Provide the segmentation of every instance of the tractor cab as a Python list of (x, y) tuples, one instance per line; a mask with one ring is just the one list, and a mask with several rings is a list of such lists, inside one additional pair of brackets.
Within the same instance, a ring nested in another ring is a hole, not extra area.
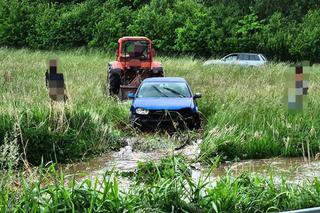
[(118, 50), (118, 56), (120, 56), (119, 59), (121, 61), (128, 61), (133, 59), (140, 60), (150, 60), (151, 58), (151, 45), (150, 41), (144, 40), (120, 40)]
[(145, 37), (123, 37), (118, 40), (117, 61), (121, 62), (122, 65), (124, 69), (128, 70), (132, 70), (132, 69), (136, 70), (151, 69), (151, 63), (155, 54), (154, 50), (152, 48), (152, 44), (151, 40)]
[(163, 77), (163, 69), (161, 63), (154, 61), (155, 52), (152, 46), (151, 40), (145, 37), (123, 37), (118, 40), (118, 44), (116, 61), (109, 63), (108, 67), (109, 71), (108, 78), (108, 83), (109, 91), (110, 95), (118, 95), (122, 99), (127, 99), (128, 92), (135, 92), (140, 85), (141, 81), (149, 77)]

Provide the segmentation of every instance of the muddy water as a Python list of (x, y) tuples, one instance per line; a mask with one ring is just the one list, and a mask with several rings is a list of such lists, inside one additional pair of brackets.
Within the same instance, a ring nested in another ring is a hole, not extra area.
[[(133, 150), (131, 144), (123, 148), (118, 152), (110, 152), (89, 161), (66, 165), (63, 169), (66, 175), (75, 175), (77, 179), (98, 177), (102, 175), (107, 171), (113, 170), (122, 171), (134, 171), (137, 167), (138, 161), (146, 161), (151, 160), (158, 161), (166, 156), (179, 153), (183, 153), (191, 161), (197, 158), (200, 151), (198, 146), (201, 142), (200, 140), (186, 146), (180, 150), (159, 150), (151, 152), (142, 152)], [(244, 172), (257, 173), (255, 174), (268, 175), (271, 171), (277, 179), (282, 175), (287, 177), (289, 181), (299, 182), (316, 177), (320, 177), (320, 161), (306, 161), (301, 158), (269, 158), (271, 159), (248, 160), (237, 162), (228, 162), (224, 163), (214, 170), (210, 178), (212, 181), (228, 172), (233, 175), (236, 176)], [(197, 180), (208, 172), (209, 168), (204, 166), (199, 163), (191, 163), (193, 180)], [(129, 180), (124, 179), (125, 185), (128, 185)]]
[(70, 175), (75, 175), (79, 177), (84, 177), (91, 174), (96, 173), (102, 173), (107, 170), (128, 171), (134, 171), (137, 167), (138, 161), (144, 162), (149, 160), (158, 161), (165, 157), (170, 155), (175, 154), (182, 152), (185, 155), (191, 157), (196, 157), (188, 151), (177, 151), (159, 150), (152, 152), (142, 152), (138, 151), (132, 152), (130, 147), (126, 147), (118, 152), (114, 152), (106, 153), (100, 156), (88, 161), (71, 164), (66, 165), (62, 168), (65, 174)]
[(307, 180), (311, 180), (315, 177), (320, 177), (320, 161), (306, 161), (301, 158), (284, 158), (278, 157), (276, 158), (265, 159), (253, 160), (246, 160), (238, 162), (232, 163), (224, 163), (217, 168), (213, 173), (214, 176), (217, 177), (221, 176), (227, 173), (237, 176), (245, 172), (257, 174), (261, 175), (266, 176), (273, 174), (274, 178), (280, 180), (281, 175), (285, 177), (287, 181), (299, 183)]

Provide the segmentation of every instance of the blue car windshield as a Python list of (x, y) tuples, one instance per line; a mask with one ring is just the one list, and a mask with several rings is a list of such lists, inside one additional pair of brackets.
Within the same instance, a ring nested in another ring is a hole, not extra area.
[(138, 98), (153, 97), (180, 97), (182, 98), (187, 97), (191, 97), (191, 95), (188, 86), (183, 82), (146, 82), (148, 83), (143, 83), (140, 88), (137, 95)]

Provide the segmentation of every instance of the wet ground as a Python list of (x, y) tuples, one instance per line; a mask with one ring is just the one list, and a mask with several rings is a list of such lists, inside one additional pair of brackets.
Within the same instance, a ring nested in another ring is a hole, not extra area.
[[(75, 175), (78, 180), (89, 177), (92, 178), (101, 176), (107, 171), (113, 170), (120, 171), (133, 171), (136, 169), (138, 161), (146, 161), (151, 160), (158, 161), (166, 156), (179, 153), (182, 153), (191, 161), (192, 175), (195, 180), (208, 173), (207, 172), (211, 169), (206, 166), (195, 162), (195, 160), (200, 152), (199, 147), (201, 140), (194, 141), (194, 143), (187, 145), (180, 150), (164, 149), (148, 152), (134, 151), (131, 144), (124, 147), (118, 152), (114, 152), (106, 153), (89, 161), (66, 165), (63, 168), (64, 173), (68, 175)], [(276, 158), (253, 160), (246, 160), (238, 162), (226, 162), (222, 164), (214, 170), (210, 177), (212, 181), (228, 172), (235, 176), (236, 176), (244, 172), (248, 172), (263, 175), (268, 175), (272, 172), (276, 178), (280, 179), (281, 176), (286, 176), (288, 181), (296, 182), (298, 183), (308, 179), (312, 180), (315, 176), (320, 178), (320, 161), (316, 160), (311, 161), (307, 161), (302, 158), (283, 158), (280, 157)], [(122, 182), (124, 182), (126, 186), (130, 180), (124, 179)]]
[(173, 148), (168, 148), (158, 149), (153, 151), (143, 152), (138, 150), (134, 150), (134, 143), (138, 143), (140, 140), (132, 139), (127, 142), (127, 146), (121, 148), (119, 152), (112, 152), (106, 153), (100, 156), (90, 160), (72, 164), (68, 164), (63, 167), (63, 170), (68, 174), (79, 174), (83, 172), (86, 173), (90, 173), (102, 169), (114, 169), (124, 171), (131, 171), (135, 169), (138, 161), (159, 160), (167, 156), (175, 154), (181, 153), (189, 159), (194, 161), (200, 152), (199, 145), (202, 140), (198, 140), (191, 144), (188, 144), (182, 148), (178, 150), (174, 150)]

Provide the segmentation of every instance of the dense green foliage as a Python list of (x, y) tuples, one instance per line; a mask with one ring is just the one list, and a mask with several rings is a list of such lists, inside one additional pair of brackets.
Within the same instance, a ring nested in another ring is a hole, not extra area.
[(220, 56), (232, 52), (241, 52), (248, 51), (265, 53), (269, 58), (284, 60), (310, 60), (318, 63), (320, 56), (319, 44), (320, 32), (319, 28), (320, 18), (320, 2), (315, 0), (296, 0), (292, 1), (262, 0), (250, 1), (226, 0), (153, 0), (149, 1), (141, 0), (72, 0), (59, 1), (53, 0), (0, 0), (0, 46), (19, 47), (27, 47), (39, 49), (64, 49), (82, 47), (89, 47), (99, 48), (109, 52), (114, 52), (118, 38), (127, 35), (137, 35), (150, 37), (154, 42), (156, 49), (164, 53), (197, 55), (204, 56)]

